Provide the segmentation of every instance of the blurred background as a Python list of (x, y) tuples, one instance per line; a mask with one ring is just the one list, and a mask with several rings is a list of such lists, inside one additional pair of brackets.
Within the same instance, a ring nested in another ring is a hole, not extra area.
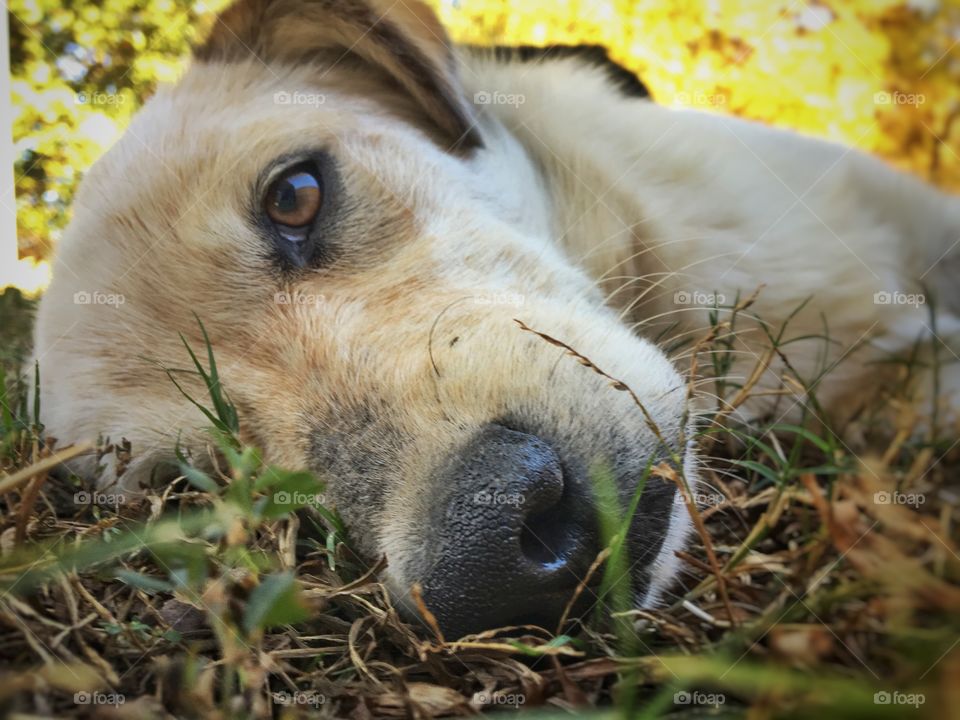
[[(430, 0), (455, 40), (479, 44), (603, 44), (612, 58), (641, 76), (657, 102), (743, 116), (860, 148), (952, 191), (960, 190), (960, 0), (481, 0)], [(49, 275), (48, 259), (70, 217), (71, 198), (85, 170), (118, 138), (130, 118), (160, 83), (174, 82), (184, 68), (191, 43), (199, 39), (225, 1), (145, 0), (12, 0), (8, 4), (10, 70), (13, 128), (13, 174), (0, 174), (0, 186), (12, 179), (15, 191), (16, 238), (9, 221), (0, 225), (0, 287), (12, 283), (28, 293), (42, 291)], [(9, 212), (14, 193), (1, 186), (0, 212)]]

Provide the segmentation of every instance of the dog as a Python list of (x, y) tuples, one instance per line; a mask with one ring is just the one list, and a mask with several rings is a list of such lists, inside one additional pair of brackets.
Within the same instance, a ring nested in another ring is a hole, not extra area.
[[(933, 320), (944, 343), (957, 328), (960, 201), (855, 150), (737, 119), (658, 106), (635, 79), (591, 53), (453, 47), (433, 12), (415, 0), (240, 0), (221, 14), (178, 84), (160, 89), (81, 182), (70, 227), (57, 251), (53, 280), (39, 306), (35, 336), (44, 422), (60, 444), (102, 438), (130, 441), (130, 458), (82, 459), (76, 472), (133, 491), (157, 479), (179, 445), (202, 457), (208, 422), (156, 366), (188, 367), (185, 345), (203, 347), (202, 322), (227, 392), (242, 418), (241, 437), (273, 464), (316, 470), (364, 556), (386, 558), (385, 582), (402, 607), (415, 616), (414, 583), (445, 633), (452, 636), (516, 622), (554, 623), (601, 550), (593, 477), (606, 471), (626, 506), (652, 466), (668, 466), (695, 491), (699, 469), (694, 382), (663, 350), (669, 340), (695, 340), (715, 316), (753, 294), (753, 327), (738, 335), (732, 377), (768, 354), (772, 335), (788, 324), (790, 372), (816, 390), (819, 411), (847, 415), (889, 377), (880, 359), (933, 337)], [(691, 523), (675, 482), (649, 476), (628, 534), (633, 599), (640, 606), (655, 606), (669, 589)], [(783, 397), (782, 362), (776, 352), (761, 364), (773, 390), (743, 409), (750, 416), (800, 417), (809, 397)], [(952, 402), (960, 377), (950, 365), (934, 398), (928, 378), (918, 380), (916, 402)], [(199, 379), (179, 376), (190, 396), (205, 397)], [(937, 305), (903, 301), (936, 296)]]

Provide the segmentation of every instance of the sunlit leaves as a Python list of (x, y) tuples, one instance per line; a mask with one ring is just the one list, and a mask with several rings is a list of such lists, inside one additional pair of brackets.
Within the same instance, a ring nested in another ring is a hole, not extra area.
[(174, 82), (184, 66), (191, 41), (204, 17), (225, 4), (222, 0), (201, 7), (174, 0), (110, 0), (64, 4), (47, 0), (14, 0), (9, 4), (11, 66), (13, 77), (14, 137), (17, 155), (15, 164), (19, 244), (22, 253), (46, 258), (68, 220), (76, 185), (83, 172), (118, 138), (140, 105), (154, 92), (158, 83)]
[(659, 103), (736, 114), (877, 152), (900, 165), (945, 186), (960, 189), (960, 122), (948, 123), (960, 106), (960, 4), (953, 2), (903, 2), (895, 0), (851, 0), (810, 3), (686, 0), (666, 3), (653, 0), (488, 0), (473, 2), (430, 0), (456, 39), (473, 43), (532, 44), (607, 44), (614, 59), (641, 75)]

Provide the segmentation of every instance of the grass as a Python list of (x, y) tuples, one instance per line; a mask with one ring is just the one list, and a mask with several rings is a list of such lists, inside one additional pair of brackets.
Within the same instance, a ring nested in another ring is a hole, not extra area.
[[(559, 718), (574, 712), (592, 717), (949, 717), (960, 672), (960, 562), (957, 550), (955, 478), (960, 459), (949, 437), (916, 442), (889, 415), (898, 398), (878, 398), (877, 412), (862, 414), (864, 440), (856, 448), (824, 426), (775, 424), (747, 429), (726, 421), (755, 388), (755, 373), (739, 383), (723, 377), (736, 350), (735, 324), (750, 311), (749, 297), (715, 317), (713, 332), (696, 346), (714, 365), (713, 393), (723, 398), (698, 439), (710, 460), (705, 486), (695, 498), (680, 475), (664, 466), (649, 468), (643, 483), (676, 482), (695, 517), (699, 535), (680, 556), (685, 571), (666, 608), (636, 610), (616, 581), (628, 563), (621, 540), (634, 508), (606, 501), (601, 518), (607, 547), (594, 568), (603, 574), (601, 610), (564, 629), (511, 628), (454, 641), (402, 621), (377, 577), (382, 565), (368, 565), (351, 551), (349, 530), (324, 503), (322, 483), (307, 472), (273, 467), (236, 439), (241, 424), (208, 348), (189, 349), (209, 396), (188, 398), (207, 411), (220, 468), (204, 472), (181, 452), (179, 479), (148, 499), (95, 497), (75, 479), (51, 472), (58, 460), (78, 449), (50, 447), (39, 423), (42, 414), (22, 381), (31, 306), (9, 290), (0, 299), (3, 382), (0, 514), (0, 713), (13, 717), (428, 717), (515, 710), (530, 718)], [(771, 355), (789, 357), (789, 337), (782, 328), (770, 332)], [(599, 497), (611, 497), (610, 482), (598, 468)], [(572, 348), (564, 347), (591, 372), (605, 373)], [(613, 392), (631, 389), (608, 375)], [(808, 388), (816, 381), (794, 377), (789, 382)]]

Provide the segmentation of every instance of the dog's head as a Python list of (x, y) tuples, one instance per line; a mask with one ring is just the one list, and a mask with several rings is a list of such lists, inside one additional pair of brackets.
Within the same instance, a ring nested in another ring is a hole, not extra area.
[[(521, 619), (553, 621), (600, 551), (591, 472), (606, 465), (626, 505), (650, 462), (688, 456), (684, 442), (685, 384), (661, 352), (628, 331), (588, 277), (555, 247), (549, 199), (522, 147), (465, 100), (448, 40), (433, 15), (414, 2), (245, 0), (222, 15), (182, 81), (152, 98), (120, 141), (85, 177), (38, 319), (36, 347), (47, 428), (62, 443), (105, 436), (132, 440), (133, 462), (107, 470), (128, 488), (143, 482), (181, 444), (203, 446), (205, 419), (155, 366), (188, 367), (179, 332), (197, 349), (203, 345), (194, 312), (206, 327), (226, 390), (239, 409), (245, 439), (260, 446), (272, 463), (310, 468), (329, 480), (329, 494), (365, 554), (388, 558), (387, 582), (402, 600), (416, 581), (444, 629), (453, 634)], [(630, 531), (633, 588), (642, 601), (672, 574), (671, 548), (686, 526), (672, 483), (650, 477)], [(626, 392), (516, 321), (578, 350), (636, 394)], [(195, 398), (203, 388), (180, 376)]]

